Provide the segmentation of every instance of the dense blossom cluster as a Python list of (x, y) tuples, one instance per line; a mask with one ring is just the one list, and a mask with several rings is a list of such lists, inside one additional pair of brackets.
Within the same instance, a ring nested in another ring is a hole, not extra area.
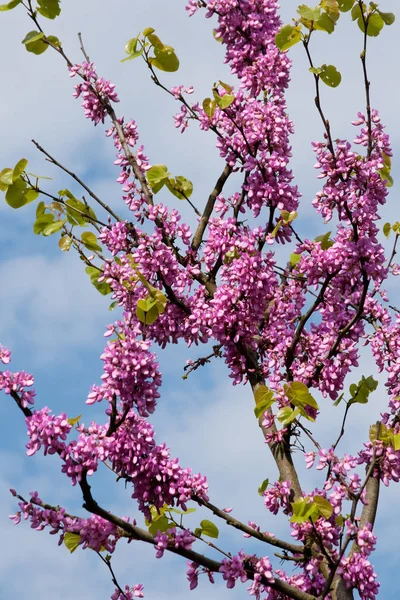
[(115, 91), (115, 85), (108, 81), (98, 77), (93, 63), (84, 62), (83, 64), (74, 65), (70, 69), (70, 76), (74, 78), (77, 74), (82, 78), (82, 82), (77, 84), (75, 88), (74, 98), (79, 98), (81, 95), (83, 99), (82, 104), (86, 118), (91, 119), (96, 126), (100, 122), (104, 123), (107, 113), (107, 105), (110, 101), (115, 102), (120, 102)]
[[(37, 492), (31, 492), (29, 501), (22, 500), (18, 503), (20, 510), (9, 518), (17, 525), (22, 519), (30, 521), (32, 528), (39, 531), (49, 528), (49, 533), (54, 534), (60, 533), (59, 544), (63, 542), (66, 533), (79, 534), (78, 544), (85, 548), (90, 548), (96, 551), (100, 551), (103, 547), (108, 553), (113, 553), (115, 549), (117, 541), (121, 537), (121, 533), (114, 524), (96, 515), (93, 515), (87, 519), (73, 517), (67, 514), (63, 507), (56, 507), (58, 509), (48, 508), (44, 505)], [(16, 497), (16, 492), (11, 490), (12, 494)]]

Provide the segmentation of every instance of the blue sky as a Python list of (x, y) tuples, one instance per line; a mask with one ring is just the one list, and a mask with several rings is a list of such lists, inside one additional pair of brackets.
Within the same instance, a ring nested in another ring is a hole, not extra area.
[[(0, 341), (13, 351), (13, 368), (28, 370), (36, 375), (37, 403), (74, 416), (83, 412), (86, 421), (101, 417), (101, 407), (86, 408), (84, 402), (90, 385), (100, 377), (104, 326), (114, 318), (107, 310), (108, 302), (92, 288), (77, 256), (60, 253), (55, 238), (45, 239), (33, 235), (34, 206), (15, 211), (0, 201)], [(183, 1), (168, 3), (157, 0), (118, 0), (112, 7), (102, 0), (69, 0), (57, 21), (45, 23), (49, 32), (59, 36), (68, 54), (77, 62), (81, 61), (77, 33), (81, 30), (87, 50), (101, 75), (115, 82), (121, 101), (118, 114), (136, 118), (144, 145), (152, 163), (166, 163), (172, 173), (181, 173), (194, 182), (196, 203), (202, 207), (223, 166), (214, 145), (214, 137), (191, 126), (184, 136), (175, 131), (172, 116), (180, 107), (151, 84), (145, 67), (138, 60), (121, 64), (124, 43), (146, 27), (153, 26), (163, 41), (174, 46), (182, 64), (178, 73), (164, 76), (168, 85), (193, 85), (199, 101), (209, 95), (213, 82), (219, 79), (235, 83), (223, 61), (223, 48), (212, 39), (212, 24), (200, 15), (188, 20)], [(212, 365), (182, 381), (182, 369), (187, 357), (201, 356), (201, 349), (188, 350), (180, 344), (159, 354), (164, 377), (163, 395), (153, 419), (159, 441), (166, 441), (182, 463), (208, 475), (212, 501), (221, 506), (233, 506), (237, 517), (258, 522), (268, 531), (286, 532), (285, 524), (268, 514), (255, 490), (267, 475), (273, 480), (275, 469), (254, 418), (249, 388), (232, 388), (222, 361)], [(45, 162), (29, 142), (33, 138), (86, 181), (120, 214), (127, 215), (120, 197), (112, 143), (104, 137), (102, 126), (95, 128), (84, 119), (79, 103), (72, 98), (72, 82), (58, 57), (49, 52), (39, 57), (27, 53), (20, 41), (32, 27), (20, 6), (10, 13), (0, 13), (0, 46), (2, 82), (0, 168), (12, 166), (23, 156), (29, 160), (29, 171), (54, 177), (49, 186), (54, 192), (66, 186), (78, 194), (78, 188)], [(0, 563), (0, 598), (80, 599), (90, 600), (108, 598), (113, 588), (107, 573), (94, 553), (87, 551), (69, 555), (65, 548), (57, 548), (53, 537), (22, 525), (16, 527), (6, 519), (16, 508), (8, 489), (15, 486), (22, 494), (37, 489), (45, 500), (79, 511), (80, 495), (59, 472), (57, 460), (24, 456), (25, 432), (24, 421), (5, 397), (0, 398), (0, 527), (3, 553)], [(290, 114), (295, 124), (293, 170), (303, 195), (299, 220), (302, 233), (314, 236), (329, 230), (313, 212), (310, 204), (318, 185), (310, 142), (323, 136), (313, 102), (313, 82), (300, 47), (290, 52), (295, 63), (288, 98)], [(364, 104), (360, 62), (361, 34), (346, 14), (334, 36), (321, 35), (315, 45), (315, 64), (334, 63), (343, 75), (342, 85), (335, 90), (323, 89), (323, 101), (335, 137), (355, 137), (350, 123)], [(172, 556), (156, 562), (153, 549), (132, 545), (119, 548), (114, 562), (121, 583), (145, 583), (147, 599), (187, 598), (189, 592), (181, 559)], [(388, 127), (394, 148), (393, 175), (400, 174), (398, 113), (399, 80), (393, 57), (399, 49), (398, 21), (370, 43), (370, 70), (372, 100)], [(397, 563), (392, 543), (400, 534), (400, 528), (390, 510), (399, 500), (398, 487), (383, 492), (377, 530), (380, 537), (374, 558), (382, 583), (381, 597), (390, 600), (398, 597), (396, 587)], [(351, 435), (342, 449), (356, 452), (386, 401), (382, 385), (368, 406), (351, 415)], [(100, 473), (93, 482), (96, 495), (120, 514), (137, 514), (127, 491), (115, 485), (108, 473)], [(228, 592), (220, 581), (214, 588), (204, 582), (191, 596), (236, 600), (248, 596), (244, 585)], [(333, 426), (342, 416), (326, 403), (317, 431), (321, 439), (329, 443)], [(260, 549), (232, 532), (223, 532), (222, 543), (231, 551)], [(381, 221), (398, 219), (393, 190)], [(297, 1), (283, 0), (282, 16), (287, 23), (295, 13)], [(357, 375), (372, 373), (372, 361), (366, 352)], [(396, 0), (387, 0), (381, 9), (396, 12)], [(193, 222), (187, 206), (179, 202), (178, 209)], [(305, 488), (318, 484), (307, 472)], [(160, 195), (160, 200), (173, 204), (174, 199)], [(192, 522), (201, 520), (197, 512)]]

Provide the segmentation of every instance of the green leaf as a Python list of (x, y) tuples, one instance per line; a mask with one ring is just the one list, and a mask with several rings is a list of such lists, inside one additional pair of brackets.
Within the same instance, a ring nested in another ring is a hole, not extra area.
[(390, 26), (391, 25), (395, 22), (395, 15), (392, 13), (386, 13), (379, 10), (377, 10), (377, 12), (382, 19), (386, 25)]
[(284, 25), (275, 36), (275, 43), (279, 50), (284, 51), (288, 49), (296, 44), (301, 41), (302, 37), (301, 30), (301, 26)]
[(362, 19), (363, 11), (362, 11), (360, 6), (357, 1), (355, 5), (353, 0), (353, 6), (351, 10), (351, 16), (353, 21), (357, 19)]
[(358, 384), (351, 384), (349, 389), (351, 396), (349, 403), (349, 405), (356, 403), (367, 404), (370, 393), (376, 390), (378, 383), (372, 376), (365, 378), (363, 375)]
[(266, 385), (260, 385), (256, 390), (254, 396), (256, 404), (254, 411), (256, 418), (259, 419), (273, 404), (276, 400), (272, 391)]
[(207, 98), (203, 101), (202, 105), (203, 109), (207, 116), (208, 116), (211, 120), (214, 115), (217, 105), (216, 101), (209, 98)]
[[(367, 35), (371, 37), (377, 37), (380, 33), (384, 26), (385, 22), (383, 18), (378, 13), (374, 13), (369, 16), (367, 24)], [(363, 20), (359, 18), (358, 23), (359, 27), (363, 33), (365, 29)]]
[(96, 268), (91, 266), (87, 266), (85, 270), (88, 275), (90, 276), (91, 282), (102, 295), (107, 295), (112, 292), (111, 288), (106, 281), (99, 282), (98, 279), (102, 275), (102, 271)]
[(347, 12), (351, 10), (354, 4), (355, 0), (338, 0), (339, 8), (340, 11), (343, 12)]
[(386, 181), (386, 186), (388, 187), (392, 187), (393, 183), (393, 179), (390, 173), (390, 168), (389, 168), (385, 166), (385, 167), (381, 169), (378, 171), (383, 181)]
[(22, 41), (22, 44), (33, 44), (33, 43), (43, 39), (45, 36), (43, 32), (44, 31), (30, 31), (29, 34), (28, 32)]
[(333, 406), (337, 407), (340, 404), (344, 397), (344, 393), (342, 393), (333, 404)]
[(70, 425), (73, 426), (77, 423), (78, 423), (81, 418), (82, 418), (82, 414), (81, 414), (74, 418), (68, 418), (67, 420)]
[(0, 182), (4, 188), (2, 191), (6, 191), (6, 190), (13, 182), (13, 169), (7, 168), (6, 168), (1, 171), (0, 176)]
[(146, 37), (150, 35), (155, 32), (155, 29), (151, 27), (150, 27), (143, 29), (143, 36)]
[(263, 494), (266, 490), (269, 484), (269, 480), (267, 477), (261, 484), (258, 489), (258, 493), (261, 497)]
[(150, 169), (146, 171), (146, 176), (150, 187), (154, 194), (158, 193), (162, 188), (167, 181), (169, 173), (168, 174), (168, 169), (165, 165), (160, 164), (156, 165), (153, 165)]
[(298, 416), (299, 412), (298, 410), (294, 410), (289, 406), (285, 406), (280, 409), (277, 414), (278, 419), (284, 426), (289, 424), (290, 423)]
[(61, 190), (58, 194), (62, 197), (67, 196), (68, 199), (65, 202), (67, 207), (66, 210), (66, 215), (67, 219), (70, 224), (75, 225), (85, 226), (91, 220), (85, 217), (85, 214), (92, 219), (96, 219), (95, 213), (91, 207), (73, 197), (69, 190)]
[(6, 11), (10, 10), (14, 8), (22, 2), (22, 0), (13, 0), (7, 4), (0, 5), (0, 11)]
[(13, 170), (12, 177), (12, 182), (14, 183), (22, 174), (24, 172), (28, 162), (26, 159), (21, 159), (16, 165)]
[(202, 520), (200, 524), (202, 534), (212, 538), (218, 538), (219, 534), (219, 530), (215, 524), (208, 520)]
[(345, 522), (345, 520), (343, 516), (344, 515), (339, 514), (335, 519), (336, 524), (340, 527), (344, 527), (343, 526)]
[(58, 37), (51, 35), (47, 36), (46, 35), (46, 40), (54, 46), (57, 47), (61, 47), (61, 43)]
[(66, 221), (66, 219), (64, 220), (58, 220), (53, 223), (49, 224), (43, 228), (42, 232), (43, 236), (49, 236), (61, 230)]
[(165, 47), (163, 43), (161, 42), (160, 38), (156, 35), (154, 35), (154, 31), (156, 30), (153, 30), (153, 32), (149, 34), (148, 32), (147, 37), (147, 38), (154, 48), (161, 50)]
[(217, 37), (217, 30), (215, 29), (213, 29), (213, 32), (214, 40), (220, 43), (221, 45), (222, 41), (222, 37)]
[(323, 12), (319, 18), (314, 22), (314, 29), (324, 31), (330, 34), (334, 31), (335, 27), (335, 22), (327, 13)]
[(125, 51), (128, 55), (129, 56), (121, 60), (121, 62), (124, 62), (139, 57), (144, 51), (145, 46), (141, 43), (139, 48), (138, 50), (138, 45), (139, 41), (138, 37), (136, 37), (129, 40), (128, 41), (125, 45)]
[(162, 532), (163, 533), (167, 531), (169, 529), (175, 526), (173, 522), (170, 522), (170, 521), (166, 516), (162, 515), (158, 518), (153, 520), (152, 521), (148, 527), (148, 530), (150, 534), (154, 536), (157, 535), (158, 531)]
[(325, 234), (318, 236), (313, 240), (316, 242), (320, 242), (321, 244), (321, 248), (322, 250), (326, 250), (333, 246), (334, 242), (330, 239), (331, 231), (330, 231)]
[(321, 8), (317, 7), (313, 9), (310, 7), (303, 4), (298, 7), (297, 11), (300, 16), (308, 20), (312, 21), (316, 21), (319, 17), (321, 13)]
[(230, 106), (234, 101), (235, 100), (235, 96), (231, 94), (226, 94), (222, 96), (219, 95), (218, 90), (214, 88), (213, 93), (214, 99), (217, 105), (223, 110)]
[(44, 42), (45, 36), (43, 32), (35, 31), (30, 31), (25, 37), (22, 41), (28, 51), (33, 53), (39, 55), (46, 51), (48, 48), (48, 44)]
[(395, 222), (392, 227), (392, 230), (396, 233), (400, 233), (400, 222)]
[(69, 251), (72, 244), (72, 239), (70, 236), (66, 235), (65, 235), (59, 240), (58, 245), (62, 251)]
[(45, 227), (54, 222), (55, 218), (53, 214), (51, 213), (47, 213), (49, 214), (42, 214), (38, 216), (33, 226), (34, 234), (38, 235), (42, 233)]
[(42, 201), (38, 203), (36, 210), (36, 219), (45, 213), (45, 203)]
[(396, 433), (398, 434), (393, 434), (392, 439), (392, 444), (394, 451), (396, 451), (400, 450), (400, 433)]
[(152, 66), (157, 68), (165, 72), (176, 72), (179, 67), (179, 60), (175, 53), (173, 48), (164, 44), (162, 48), (154, 47), (154, 57), (149, 58), (149, 61)]
[(390, 233), (392, 229), (392, 227), (390, 223), (385, 223), (383, 227), (383, 232), (386, 237), (389, 237)]
[(293, 514), (290, 521), (294, 523), (303, 523), (310, 520), (314, 521), (318, 518), (319, 514), (319, 510), (316, 504), (308, 498), (301, 498), (292, 503)]
[(60, 0), (37, 0), (38, 4), (37, 11), (43, 16), (50, 19), (54, 19), (59, 15), (61, 11), (60, 6)]
[(219, 84), (229, 93), (227, 94), (231, 94), (233, 90), (233, 87), (228, 84), (225, 83), (220, 80), (219, 79)]
[(114, 301), (110, 304), (108, 311), (113, 311), (116, 307), (118, 305), (118, 301), (116, 300)]
[(286, 395), (293, 405), (302, 407), (309, 406), (319, 411), (319, 405), (310, 393), (309, 390), (305, 384), (301, 382), (294, 381), (284, 387)]
[(301, 254), (293, 253), (290, 256), (290, 257), (289, 261), (292, 266), (296, 266), (301, 260)]
[(32, 188), (31, 188), (26, 192), (25, 197), (27, 202), (25, 203), (29, 203), (37, 199), (39, 195), (39, 192), (36, 190)]
[(81, 238), (82, 242), (87, 249), (93, 251), (97, 251), (99, 252), (103, 249), (99, 245), (97, 241), (97, 238), (95, 234), (91, 232), (84, 232), (81, 234)]
[(167, 300), (165, 295), (159, 290), (147, 284), (150, 291), (147, 297), (137, 300), (136, 315), (139, 321), (147, 325), (154, 323), (158, 316), (164, 312)]
[(68, 550), (72, 553), (78, 548), (80, 540), (80, 534), (67, 532), (64, 535), (64, 543)]
[(26, 198), (27, 186), (26, 182), (19, 178), (13, 184), (8, 187), (5, 197), (6, 201), (12, 208), (17, 209), (27, 204), (31, 201)]
[(324, 9), (326, 13), (334, 23), (336, 23), (340, 16), (339, 8), (339, 4), (338, 0), (321, 0), (320, 4), (323, 9)]
[(324, 83), (330, 87), (336, 88), (340, 84), (342, 77), (339, 71), (337, 71), (336, 67), (332, 65), (327, 65), (323, 64), (321, 68), (321, 72), (319, 76)]
[(165, 181), (166, 185), (170, 192), (180, 200), (184, 200), (188, 198), (192, 195), (193, 189), (193, 183), (182, 176), (178, 176), (175, 178), (170, 178)]
[(326, 519), (330, 518), (333, 512), (333, 507), (327, 499), (326, 499), (322, 496), (317, 495), (313, 497), (313, 501), (316, 505), (321, 516), (322, 516)]

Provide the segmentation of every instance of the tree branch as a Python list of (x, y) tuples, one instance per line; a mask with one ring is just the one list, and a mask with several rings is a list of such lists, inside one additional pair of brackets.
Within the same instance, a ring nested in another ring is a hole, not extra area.
[(216, 198), (221, 192), (225, 183), (232, 172), (232, 168), (230, 165), (226, 164), (224, 169), (217, 181), (215, 186), (210, 195), (196, 231), (193, 237), (191, 246), (193, 250), (197, 250), (202, 242), (204, 232), (207, 226), (215, 205)]

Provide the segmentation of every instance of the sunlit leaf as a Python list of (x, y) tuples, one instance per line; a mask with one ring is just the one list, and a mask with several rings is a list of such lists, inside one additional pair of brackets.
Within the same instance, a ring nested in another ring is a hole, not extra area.
[(279, 50), (284, 51), (288, 49), (296, 44), (301, 41), (302, 37), (301, 30), (301, 26), (284, 25), (280, 30), (275, 37), (275, 43)]
[(102, 276), (102, 272), (96, 268), (91, 266), (87, 266), (85, 270), (89, 276), (94, 287), (103, 295), (107, 295), (111, 293), (111, 288), (106, 281), (99, 282), (98, 279)]
[(72, 553), (78, 548), (80, 540), (80, 534), (67, 532), (64, 535), (64, 543), (68, 550)]
[(202, 520), (200, 524), (202, 534), (208, 537), (214, 538), (218, 538), (219, 534), (219, 530), (215, 524), (208, 520)]

